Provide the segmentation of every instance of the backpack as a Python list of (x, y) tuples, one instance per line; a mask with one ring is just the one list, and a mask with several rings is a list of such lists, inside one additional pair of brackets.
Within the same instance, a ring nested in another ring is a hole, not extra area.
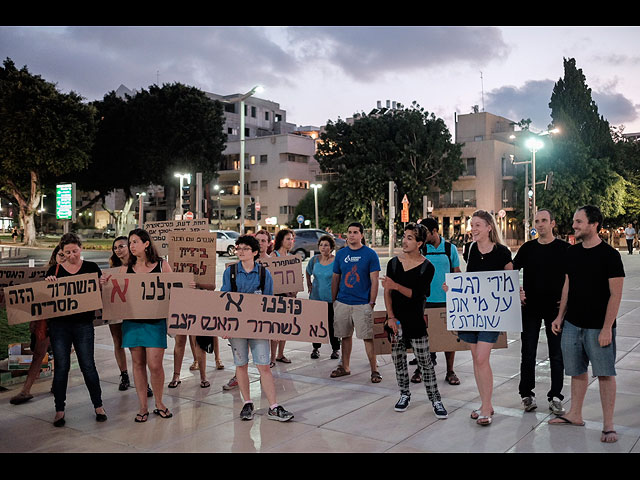
[[(237, 273), (237, 263), (235, 263), (230, 266), (230, 275), (231, 291), (237, 292), (237, 285), (236, 281)], [(259, 288), (262, 293), (264, 291), (266, 274), (266, 268), (262, 265), (258, 263), (258, 267), (260, 279), (260, 283)]]
[(444, 243), (445, 251), (443, 252), (437, 251), (439, 252), (428, 252), (424, 255), (446, 255), (449, 263), (450, 269), (449, 273), (453, 273), (453, 269), (451, 261), (451, 257), (452, 245), (451, 243), (443, 239)]
[[(395, 277), (395, 274), (398, 266), (399, 260), (397, 256), (391, 259), (390, 264), (392, 277)], [(420, 277), (424, 274), (430, 263), (431, 262), (425, 261), (421, 264), (420, 269)]]

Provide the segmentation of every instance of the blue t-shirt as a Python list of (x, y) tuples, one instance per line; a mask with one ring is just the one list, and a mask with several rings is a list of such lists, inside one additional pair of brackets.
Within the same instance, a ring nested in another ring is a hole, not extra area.
[(312, 290), (309, 298), (313, 300), (319, 300), (331, 303), (332, 301), (332, 294), (331, 289), (333, 273), (333, 264), (335, 260), (326, 265), (322, 265), (319, 260), (320, 259), (320, 255), (315, 256), (308, 262), (306, 270), (307, 275), (313, 276)]
[(381, 270), (378, 256), (376, 252), (364, 245), (355, 251), (348, 246), (346, 246), (337, 251), (333, 265), (333, 273), (340, 274), (341, 276), (339, 288), (337, 296), (337, 301), (350, 305), (361, 305), (368, 304), (370, 300), (371, 281), (370, 277), (370, 273)]
[[(237, 291), (244, 293), (257, 293), (260, 286), (260, 282), (259, 267), (257, 263), (254, 263), (254, 268), (250, 272), (246, 272), (241, 262), (237, 263), (236, 283)], [(270, 273), (267, 269), (265, 272), (265, 280), (264, 291), (259, 293), (265, 295), (273, 295), (273, 280)], [(228, 266), (223, 273), (223, 283), (221, 291), (226, 292), (231, 292), (231, 280), (230, 269)]]
[(446, 294), (442, 288), (443, 283), (445, 283), (445, 275), (450, 272), (450, 268), (452, 269), (460, 266), (459, 256), (456, 246), (452, 244), (451, 247), (450, 263), (445, 251), (445, 241), (440, 235), (440, 243), (437, 249), (432, 245), (427, 243), (427, 254), (425, 257), (435, 266), (435, 273), (432, 280), (430, 294), (427, 298), (427, 303), (441, 303), (446, 302)]

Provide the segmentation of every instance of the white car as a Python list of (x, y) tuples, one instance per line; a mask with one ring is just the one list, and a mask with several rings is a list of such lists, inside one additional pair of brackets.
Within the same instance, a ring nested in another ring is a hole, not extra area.
[(211, 233), (216, 233), (216, 249), (218, 254), (226, 254), (230, 256), (235, 255), (235, 244), (240, 235), (238, 232), (226, 230), (211, 230)]

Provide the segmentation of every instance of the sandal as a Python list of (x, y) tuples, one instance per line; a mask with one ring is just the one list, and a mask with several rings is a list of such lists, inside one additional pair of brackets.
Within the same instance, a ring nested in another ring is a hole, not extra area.
[[(475, 410), (473, 410), (470, 416), (471, 419), (477, 420), (480, 416), (481, 410), (479, 409)], [(494, 415), (494, 410), (492, 410), (491, 415)]]
[(382, 379), (382, 377), (379, 373), (379, 372), (376, 371), (371, 373), (371, 382), (374, 383), (380, 383)]
[(618, 441), (617, 434), (618, 433), (614, 430), (606, 431), (602, 430), (601, 442), (606, 443), (613, 443)]
[(199, 366), (198, 361), (194, 361), (190, 367), (191, 372), (192, 371), (195, 370), (199, 370)]
[(338, 365), (338, 366), (335, 370), (331, 372), (330, 377), (333, 378), (341, 377), (343, 376), (350, 375), (351, 372), (344, 369), (342, 365)]
[(276, 361), (289, 364), (291, 363), (291, 360), (284, 356), (280, 357), (282, 358), (276, 358)]
[(148, 419), (149, 412), (147, 412), (143, 414), (137, 414), (134, 420), (137, 423), (143, 423), (147, 421)]
[(492, 417), (490, 416), (479, 416), (477, 419), (476, 423), (481, 426), (489, 426), (492, 422)]
[(446, 381), (451, 385), (459, 385), (460, 381), (453, 370), (446, 373), (445, 380)]
[[(181, 384), (181, 380), (176, 380), (174, 379), (168, 384), (168, 388), (177, 388), (178, 385)], [(174, 371), (174, 377), (177, 376), (179, 377), (179, 374), (176, 374)]]
[(200, 382), (200, 387), (203, 388), (207, 388), (211, 385), (209, 381), (205, 380), (204, 380)]
[(271, 361), (269, 365), (271, 369), (272, 368), (276, 366), (274, 365), (276, 365), (274, 361)]
[(217, 370), (221, 370), (224, 369), (224, 366), (220, 360), (216, 360), (216, 368)]
[(410, 380), (413, 383), (421, 383), (422, 381), (422, 379), (421, 372), (419, 368), (417, 368)]
[(153, 412), (154, 414), (158, 415), (163, 418), (170, 418), (174, 415), (169, 411), (168, 407), (164, 409), (166, 410), (161, 410), (156, 408)]
[(33, 399), (33, 395), (29, 394), (25, 394), (24, 392), (20, 392), (20, 393), (16, 395), (10, 399), (10, 404), (17, 405), (23, 404), (24, 403), (32, 399)]

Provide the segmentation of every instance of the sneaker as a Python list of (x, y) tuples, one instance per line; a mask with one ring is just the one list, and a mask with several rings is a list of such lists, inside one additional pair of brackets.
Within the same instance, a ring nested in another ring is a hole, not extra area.
[(314, 348), (310, 356), (311, 359), (318, 359), (320, 355), (319, 354), (319, 350), (315, 348)]
[(246, 420), (244, 421), (252, 420), (254, 416), (254, 407), (252, 402), (247, 402), (249, 403), (245, 403), (240, 413), (240, 416), (241, 420)]
[(127, 390), (130, 386), (130, 382), (128, 374), (126, 371), (122, 371), (120, 376), (121, 378), (120, 382), (119, 387), (118, 387), (120, 391), (123, 391)]
[(223, 390), (230, 390), (238, 386), (238, 382), (236, 376), (234, 375), (229, 381), (227, 384), (223, 385)]
[(410, 395), (402, 394), (401, 394), (400, 398), (396, 404), (394, 408), (394, 410), (399, 412), (403, 412), (408, 408), (410, 401)]
[(530, 412), (536, 409), (537, 407), (536, 401), (534, 396), (530, 396), (522, 398), (522, 404), (523, 402), (525, 412)]
[(557, 397), (553, 397), (553, 398), (549, 400), (549, 409), (556, 415), (561, 415), (565, 413), (565, 410), (561, 402)]
[(290, 412), (286, 411), (282, 406), (278, 405), (273, 409), (269, 408), (267, 418), (283, 422), (291, 420), (295, 416)]
[(339, 359), (339, 351), (337, 350), (333, 350), (331, 355), (330, 358), (333, 359)]
[(432, 403), (434, 411), (436, 418), (440, 419), (444, 419), (448, 418), (448, 413), (443, 404), (442, 401), (436, 401)]

